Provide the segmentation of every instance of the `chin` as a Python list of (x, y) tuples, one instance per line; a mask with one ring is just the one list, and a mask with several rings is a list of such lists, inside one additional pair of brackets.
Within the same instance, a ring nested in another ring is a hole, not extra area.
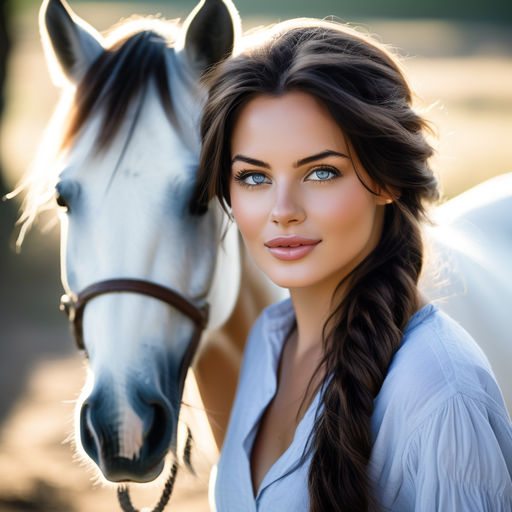
[(267, 275), (276, 286), (283, 288), (291, 289), (298, 288), (305, 288), (313, 286), (317, 283), (317, 280), (311, 278), (311, 276), (303, 276), (298, 273), (292, 273), (295, 275), (291, 275), (288, 272), (287, 275), (267, 274)]

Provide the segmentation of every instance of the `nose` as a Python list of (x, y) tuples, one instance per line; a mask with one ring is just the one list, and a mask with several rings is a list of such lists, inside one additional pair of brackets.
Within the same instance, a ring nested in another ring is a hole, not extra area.
[(277, 224), (286, 225), (303, 222), (307, 216), (301, 200), (300, 193), (293, 184), (285, 183), (281, 184), (277, 184), (275, 201), (272, 208), (270, 218), (273, 223)]
[[(93, 393), (82, 405), (80, 412), (80, 438), (84, 450), (98, 466), (107, 480), (114, 482), (128, 481), (139, 482), (153, 481), (163, 469), (164, 460), (172, 440), (172, 433), (176, 430), (177, 414), (173, 414), (171, 407), (165, 397), (156, 391), (132, 394), (131, 403), (118, 403), (102, 389)], [(127, 417), (132, 419), (128, 422), (124, 421)]]

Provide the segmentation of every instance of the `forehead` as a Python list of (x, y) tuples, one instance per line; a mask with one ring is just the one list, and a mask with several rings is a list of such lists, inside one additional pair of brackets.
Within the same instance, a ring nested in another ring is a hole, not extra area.
[(304, 156), (328, 149), (344, 152), (348, 151), (345, 134), (335, 121), (325, 105), (315, 97), (305, 92), (293, 91), (278, 96), (265, 94), (259, 95), (249, 101), (242, 109), (235, 123), (231, 139), (231, 155), (251, 153), (255, 156), (266, 153), (294, 153), (296, 157)]

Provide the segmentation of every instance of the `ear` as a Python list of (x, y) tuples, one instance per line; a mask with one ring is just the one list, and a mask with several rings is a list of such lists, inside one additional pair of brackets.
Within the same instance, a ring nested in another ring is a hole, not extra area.
[(381, 205), (385, 205), (390, 204), (399, 199), (401, 195), (397, 191), (391, 190), (391, 191), (377, 186), (377, 192), (375, 198), (376, 204)]
[(189, 15), (185, 21), (183, 30), (185, 34), (183, 46), (187, 62), (191, 70), (198, 76), (208, 68), (224, 59), (232, 53), (236, 38), (240, 31), (240, 18), (231, 0), (202, 0)]
[(101, 36), (89, 25), (74, 14), (64, 0), (44, 0), (40, 11), (39, 22), (43, 46), (52, 78), (57, 85), (62, 85), (62, 77), (75, 84), (81, 80), (90, 66), (100, 55), (104, 51)]

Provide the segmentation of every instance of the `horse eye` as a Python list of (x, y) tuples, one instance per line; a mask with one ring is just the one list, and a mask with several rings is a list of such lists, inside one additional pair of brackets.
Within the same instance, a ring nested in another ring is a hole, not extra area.
[(75, 203), (77, 198), (80, 194), (80, 185), (74, 180), (63, 180), (58, 182), (55, 189), (56, 191), (55, 199), (58, 206), (66, 209), (66, 211), (70, 211), (70, 204)]
[(66, 200), (65, 199), (62, 195), (57, 193), (56, 198), (56, 202), (58, 206), (63, 207), (67, 210), (69, 210), (69, 206)]

